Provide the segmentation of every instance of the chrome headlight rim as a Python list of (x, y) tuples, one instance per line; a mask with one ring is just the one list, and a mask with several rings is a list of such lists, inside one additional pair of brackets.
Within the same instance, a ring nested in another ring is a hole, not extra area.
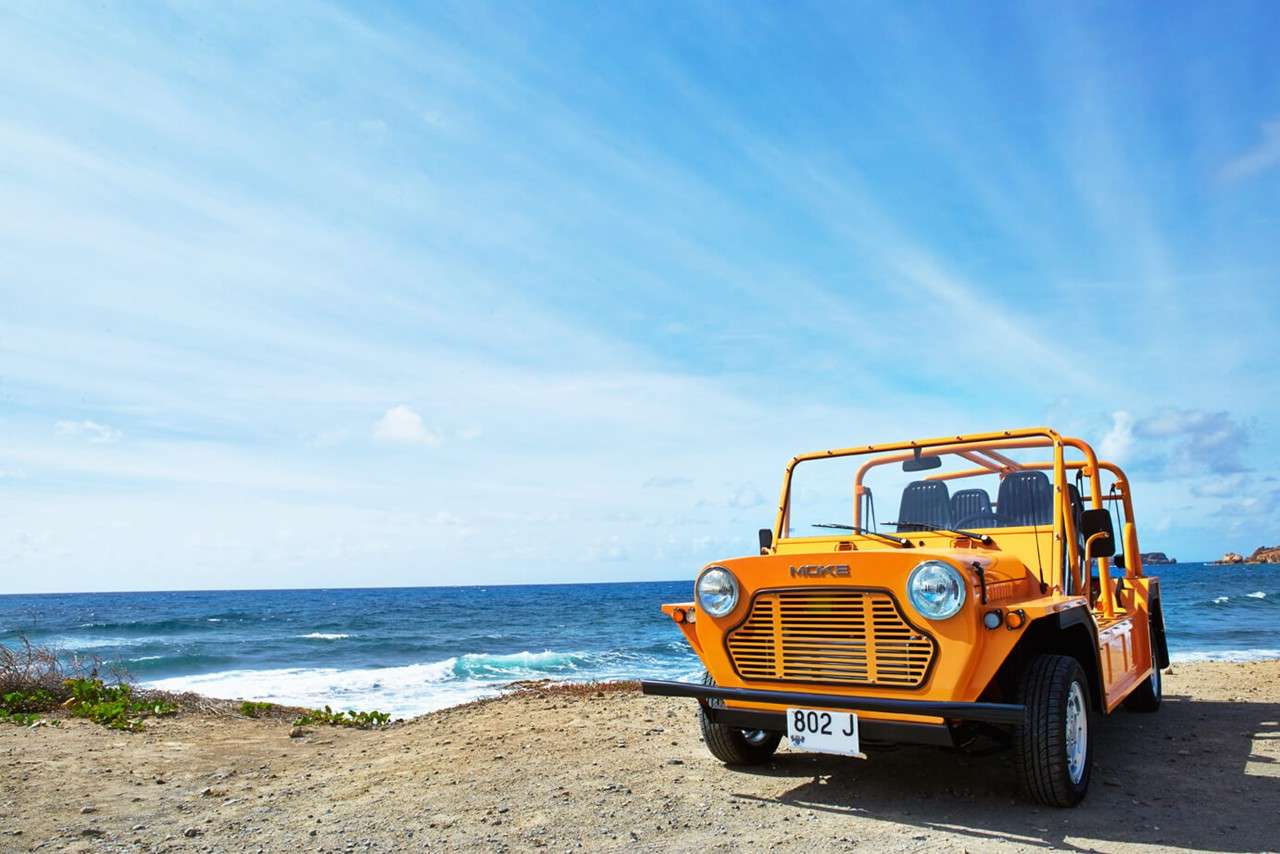
[[(695, 582), (695, 599), (698, 610), (712, 617), (718, 618), (726, 616), (737, 607), (740, 597), (740, 585), (735, 575), (727, 567), (716, 565), (705, 567), (700, 573)], [(728, 591), (728, 598), (716, 604), (708, 605), (704, 598), (704, 582), (709, 578), (717, 578), (724, 577)]]
[[(940, 560), (926, 560), (916, 565), (910, 573), (907, 583), (908, 598), (913, 608), (922, 616), (931, 621), (937, 622), (952, 618), (962, 610), (967, 600), (967, 582), (964, 575), (955, 566)], [(924, 602), (917, 589), (917, 583), (925, 572), (942, 571), (954, 584), (956, 594), (944, 609), (936, 609)]]

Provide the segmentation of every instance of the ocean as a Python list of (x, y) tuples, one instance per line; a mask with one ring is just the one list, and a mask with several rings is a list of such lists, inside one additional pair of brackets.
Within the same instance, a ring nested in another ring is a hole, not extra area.
[[(691, 599), (691, 581), (669, 582), (521, 586), (0, 595), (0, 643), (11, 645), (24, 636), (33, 643), (121, 664), (136, 681), (158, 688), (310, 706), (380, 710), (408, 717), (496, 694), (510, 681), (532, 679), (581, 681), (654, 677), (688, 679), (700, 673), (699, 663), (658, 604)], [(1280, 567), (1181, 564), (1159, 568), (1174, 661), (1280, 659)]]

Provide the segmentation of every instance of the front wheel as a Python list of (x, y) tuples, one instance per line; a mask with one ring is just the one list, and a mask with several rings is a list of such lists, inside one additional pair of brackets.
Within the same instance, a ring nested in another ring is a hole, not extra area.
[(1090, 688), (1084, 672), (1077, 660), (1069, 656), (1043, 655), (1033, 660), (1023, 675), (1018, 698), (1025, 707), (1024, 720), (1015, 735), (1015, 755), (1022, 787), (1030, 798), (1048, 806), (1067, 807), (1078, 805), (1087, 792), (1091, 774), (1093, 753), (1090, 729), (1091, 719)]
[[(723, 725), (712, 720), (708, 713), (708, 705), (717, 704), (722, 708), (723, 702), (712, 700), (700, 707), (699, 717), (701, 733), (710, 752), (723, 763), (731, 765), (758, 765), (768, 761), (776, 751), (781, 739), (781, 733), (767, 730), (746, 730)], [(715, 685), (708, 672), (703, 678), (703, 684)]]

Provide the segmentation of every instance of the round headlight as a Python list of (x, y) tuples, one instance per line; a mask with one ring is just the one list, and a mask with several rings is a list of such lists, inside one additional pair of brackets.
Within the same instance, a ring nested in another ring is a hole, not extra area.
[(696, 597), (700, 609), (713, 617), (722, 617), (732, 611), (738, 602), (739, 588), (736, 579), (727, 569), (720, 567), (712, 567), (702, 573), (696, 582)]
[(960, 572), (950, 565), (939, 561), (926, 561), (916, 566), (910, 574), (907, 585), (910, 601), (917, 611), (930, 620), (943, 620), (955, 615), (963, 606), (966, 596), (966, 583)]

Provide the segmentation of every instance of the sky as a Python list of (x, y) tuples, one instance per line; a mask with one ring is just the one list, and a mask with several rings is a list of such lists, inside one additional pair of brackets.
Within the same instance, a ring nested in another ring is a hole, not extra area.
[(1280, 4), (1145, 4), (465, 3), (416, 4), (0, 3), (0, 592), (558, 582), (690, 578), (706, 561), (753, 552), (758, 528), (769, 525), (786, 459), (820, 448), (1045, 424), (1089, 440), (1131, 472), (1143, 548), (1197, 561), (1280, 541), (1276, 392), (1280, 389)]

